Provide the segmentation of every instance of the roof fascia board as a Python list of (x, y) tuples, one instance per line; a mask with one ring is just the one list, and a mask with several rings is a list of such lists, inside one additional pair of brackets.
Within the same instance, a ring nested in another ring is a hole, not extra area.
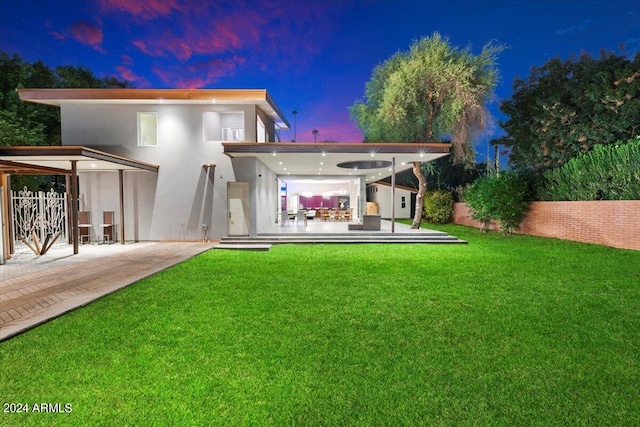
[(14, 146), (12, 147), (0, 147), (0, 156), (39, 156), (86, 157), (90, 159), (106, 161), (126, 167), (144, 170), (154, 172), (158, 172), (159, 166), (115, 155), (90, 148), (81, 146)]
[(331, 143), (327, 144), (313, 143), (244, 143), (231, 142), (227, 143), (222, 143), (225, 154), (240, 153), (354, 153), (415, 153), (419, 152), (428, 153), (449, 153), (450, 149), (450, 144), (446, 143)]
[(58, 168), (43, 166), (5, 160), (0, 160), (0, 170), (6, 173), (19, 174), (27, 174), (25, 175), (34, 174), (57, 175), (70, 175), (72, 174), (71, 170), (62, 169)]

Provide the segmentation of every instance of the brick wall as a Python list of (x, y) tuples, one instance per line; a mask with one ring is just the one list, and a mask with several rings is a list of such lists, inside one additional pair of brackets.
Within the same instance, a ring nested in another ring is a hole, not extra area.
[[(517, 233), (535, 236), (556, 238), (609, 246), (619, 248), (640, 250), (640, 201), (587, 201), (583, 202), (533, 202)], [(480, 223), (472, 219), (469, 209), (465, 203), (456, 203), (454, 207), (453, 223), (475, 227), (480, 227)], [(491, 223), (490, 229), (499, 231), (499, 225)]]

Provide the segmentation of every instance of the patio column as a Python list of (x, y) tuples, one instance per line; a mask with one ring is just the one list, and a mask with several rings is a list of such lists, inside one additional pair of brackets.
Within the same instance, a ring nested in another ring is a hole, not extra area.
[(119, 178), (119, 191), (120, 213), (120, 236), (121, 244), (124, 245), (125, 243), (125, 226), (124, 221), (125, 223), (124, 202), (124, 185), (123, 178), (124, 170), (120, 169), (118, 170)]
[(6, 256), (7, 259), (11, 258), (11, 255), (15, 253), (14, 232), (14, 215), (13, 202), (11, 194), (11, 174), (5, 174), (6, 190), (7, 188), (6, 199), (6, 207), (5, 205), (6, 212), (8, 242), (8, 256)]
[(392, 164), (391, 187), (391, 201), (392, 205), (391, 210), (391, 232), (395, 234), (395, 157), (393, 157), (392, 160)]
[(78, 253), (78, 241), (79, 237), (78, 220), (78, 187), (77, 164), (77, 160), (71, 160), (71, 177), (70, 179), (71, 183), (70, 187), (71, 193), (71, 216), (73, 239), (73, 251), (74, 255)]
[(73, 224), (71, 216), (71, 193), (72, 195), (71, 188), (71, 175), (65, 175), (65, 179), (66, 199), (66, 208), (67, 216), (66, 214), (67, 230), (67, 236), (68, 244), (73, 244)]

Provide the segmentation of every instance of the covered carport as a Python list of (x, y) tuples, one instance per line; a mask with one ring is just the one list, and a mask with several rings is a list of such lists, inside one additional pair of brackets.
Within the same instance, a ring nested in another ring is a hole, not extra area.
[(2, 194), (1, 212), (2, 226), (2, 256), (9, 258), (14, 249), (10, 231), (12, 221), (10, 205), (10, 175), (62, 175), (66, 177), (66, 185), (67, 195), (70, 205), (68, 223), (74, 254), (78, 254), (79, 240), (78, 213), (78, 172), (111, 172), (118, 173), (119, 179), (119, 195), (120, 211), (119, 232), (121, 244), (125, 243), (124, 173), (128, 171), (144, 171), (158, 173), (159, 166), (124, 157), (82, 146), (16, 146), (14, 147), (0, 147), (0, 185), (3, 189)]

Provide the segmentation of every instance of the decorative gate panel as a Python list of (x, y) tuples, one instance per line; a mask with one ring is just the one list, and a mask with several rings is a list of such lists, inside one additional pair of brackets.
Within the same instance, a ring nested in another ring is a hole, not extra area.
[(67, 211), (66, 194), (57, 193), (52, 189), (47, 192), (30, 192), (26, 187), (18, 192), (12, 191), (13, 229), (13, 238), (16, 244), (34, 244), (34, 234), (41, 243), (47, 239), (47, 235), (59, 237), (58, 242), (65, 242), (67, 238)]

